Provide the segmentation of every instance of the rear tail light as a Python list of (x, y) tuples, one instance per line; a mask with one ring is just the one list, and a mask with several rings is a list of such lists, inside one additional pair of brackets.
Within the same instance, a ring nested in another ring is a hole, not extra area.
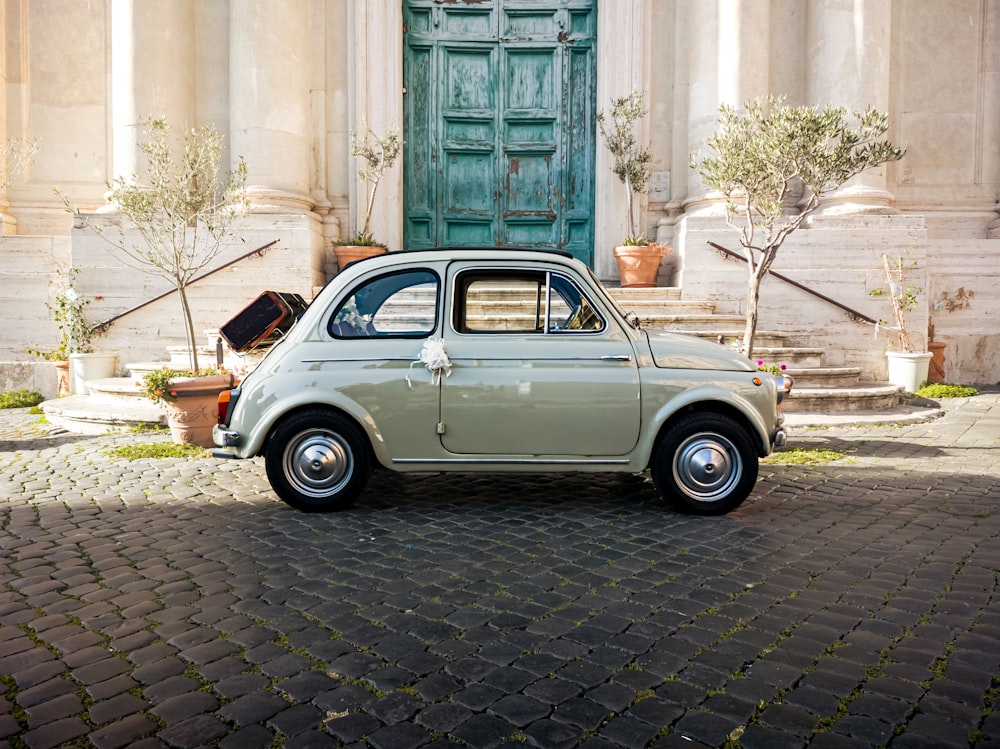
[(225, 390), (219, 394), (217, 402), (217, 420), (218, 424), (223, 425), (227, 424), (228, 415), (232, 392), (231, 390)]

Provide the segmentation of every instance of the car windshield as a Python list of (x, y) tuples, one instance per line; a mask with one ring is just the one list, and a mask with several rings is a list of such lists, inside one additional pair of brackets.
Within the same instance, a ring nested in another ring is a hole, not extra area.
[(605, 299), (626, 322), (636, 329), (641, 328), (638, 316), (633, 312), (624, 310), (616, 299), (612, 294), (608, 293), (606, 288), (592, 269), (587, 268), (590, 278), (597, 286), (603, 290)]

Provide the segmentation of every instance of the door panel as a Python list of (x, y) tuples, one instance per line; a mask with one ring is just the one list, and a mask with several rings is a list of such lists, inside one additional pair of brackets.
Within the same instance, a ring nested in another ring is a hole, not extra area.
[[(441, 381), (442, 445), (450, 452), (462, 455), (487, 455), (495, 457), (555, 456), (574, 458), (622, 456), (630, 452), (637, 442), (641, 418), (638, 366), (631, 341), (617, 325), (599, 311), (576, 284), (561, 274), (519, 269), (478, 269), (472, 265), (454, 269), (448, 285), (452, 299), (444, 336), (452, 373)], [(495, 300), (502, 299), (515, 313), (495, 315)]]
[(483, 0), (473, 4), (404, 0), (405, 48), (404, 53), (405, 115), (404, 182), (405, 200), (404, 245), (408, 248), (461, 244), (515, 245), (568, 250), (587, 263), (593, 263), (593, 189), (596, 2), (585, 0)]

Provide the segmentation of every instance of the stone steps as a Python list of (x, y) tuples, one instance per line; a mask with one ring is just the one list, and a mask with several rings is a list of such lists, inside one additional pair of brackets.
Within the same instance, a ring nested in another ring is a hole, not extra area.
[(136, 429), (166, 427), (166, 419), (163, 407), (148, 400), (141, 391), (141, 384), (132, 377), (116, 377), (87, 381), (87, 393), (45, 401), (41, 407), (50, 422), (73, 433), (96, 435), (111, 432), (127, 432)]
[[(786, 364), (786, 374), (793, 378), (794, 388), (782, 407), (787, 413), (868, 414), (891, 411), (900, 405), (901, 388), (884, 383), (862, 383), (860, 367), (823, 367), (824, 350), (820, 348), (795, 346), (786, 335), (769, 331), (758, 331), (755, 341), (755, 358), (774, 365)], [(616, 289), (610, 290), (623, 308), (631, 310), (639, 309), (640, 322), (646, 327), (662, 327), (712, 340), (739, 341), (743, 337), (744, 319), (741, 315), (715, 314), (711, 302), (683, 301), (678, 289), (649, 289)]]
[(799, 387), (797, 381), (789, 397), (782, 406), (783, 410), (790, 413), (820, 413), (841, 414), (855, 412), (869, 412), (884, 411), (896, 408), (900, 402), (901, 387), (881, 383), (861, 383), (856, 386), (810, 387)]

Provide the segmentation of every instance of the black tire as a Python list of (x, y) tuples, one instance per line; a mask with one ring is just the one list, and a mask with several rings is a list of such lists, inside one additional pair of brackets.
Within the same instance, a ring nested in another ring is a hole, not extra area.
[(724, 514), (738, 507), (752, 491), (758, 476), (758, 456), (745, 429), (729, 417), (720, 414), (703, 413), (685, 415), (669, 428), (655, 449), (651, 472), (656, 489), (674, 508), (690, 513), (706, 515)]
[(351, 420), (335, 412), (321, 409), (312, 409), (294, 414), (279, 422), (271, 434), (265, 453), (265, 468), (271, 486), (281, 499), (294, 508), (308, 512), (325, 512), (348, 508), (365, 489), (371, 472), (371, 460), (365, 436)]

